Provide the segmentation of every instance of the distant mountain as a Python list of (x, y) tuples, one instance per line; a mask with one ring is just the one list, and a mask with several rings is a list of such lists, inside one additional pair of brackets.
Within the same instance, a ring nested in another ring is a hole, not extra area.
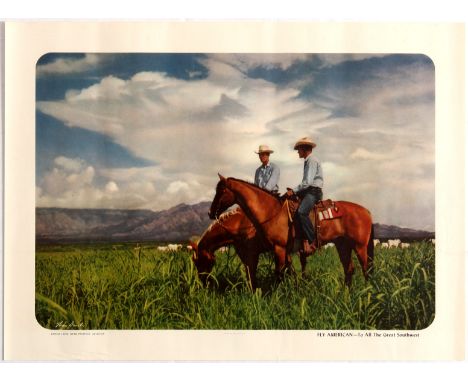
[(420, 240), (434, 238), (435, 236), (435, 232), (430, 232), (419, 230), (397, 227), (399, 226), (388, 225), (376, 223), (374, 226), (374, 237), (381, 240), (394, 239), (398, 238), (406, 241)]
[(186, 241), (192, 236), (202, 234), (212, 221), (208, 217), (210, 202), (202, 202), (195, 205), (180, 204), (170, 209), (158, 212), (147, 210), (92, 209), (40, 208), (36, 208), (36, 241), (41, 242), (67, 242), (108, 241), (112, 242), (125, 241)]
[[(194, 205), (180, 204), (170, 209), (157, 212), (146, 210), (92, 209), (36, 208), (36, 241), (41, 242), (93, 242), (146, 241), (166, 241), (177, 242), (186, 241), (192, 236), (201, 235), (212, 222), (208, 216), (209, 202), (202, 202)], [(381, 239), (388, 239), (399, 238), (409, 240), (419, 240), (434, 237), (434, 233), (375, 223), (374, 228), (375, 237)]]

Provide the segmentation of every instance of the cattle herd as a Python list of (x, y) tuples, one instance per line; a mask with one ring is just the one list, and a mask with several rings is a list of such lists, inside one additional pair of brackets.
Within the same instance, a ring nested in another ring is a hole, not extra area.
[[(187, 245), (185, 246), (181, 244), (169, 244), (165, 246), (157, 246), (156, 249), (161, 252), (174, 252), (182, 250), (191, 251), (192, 251), (192, 247), (191, 245)], [(218, 252), (226, 252), (228, 251), (228, 247), (222, 247), (218, 249)]]
[[(390, 239), (387, 241), (382, 241), (382, 242), (378, 239), (374, 239), (374, 247), (380, 246), (382, 248), (410, 248), (410, 243), (401, 242), (401, 240), (399, 239)], [(332, 243), (328, 243), (323, 246), (325, 248), (333, 247), (335, 245)], [(431, 244), (435, 246), (435, 239), (431, 239)]]
[[(387, 241), (382, 241), (382, 242), (378, 239), (374, 239), (374, 247), (380, 246), (382, 248), (410, 248), (410, 243), (401, 242), (401, 239), (390, 239)], [(184, 249), (188, 251), (192, 251), (192, 246), (190, 245), (183, 246), (182, 244), (169, 244), (165, 246), (157, 246), (156, 250), (163, 252), (175, 252)], [(227, 252), (229, 247), (222, 247), (218, 249), (218, 252)], [(333, 247), (335, 245), (332, 243), (328, 243), (323, 246), (325, 248)], [(435, 246), (435, 239), (431, 239), (431, 243)]]
[(158, 246), (157, 249), (158, 251), (165, 252), (173, 252), (177, 251), (182, 250), (183, 246), (182, 244), (169, 244), (165, 246)]
[[(382, 242), (378, 239), (374, 239), (374, 247), (380, 246), (382, 248), (408, 248), (410, 247), (410, 243), (405, 243), (400, 241), (402, 240), (398, 239), (390, 239), (386, 242)], [(431, 239), (431, 244), (435, 246), (435, 239)]]

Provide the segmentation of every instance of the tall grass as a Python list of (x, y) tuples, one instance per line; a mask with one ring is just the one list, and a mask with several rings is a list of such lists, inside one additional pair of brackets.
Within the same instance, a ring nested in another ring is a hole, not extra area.
[[(271, 254), (262, 255), (258, 270), (259, 289), (254, 293), (249, 290), (242, 264), (234, 253), (218, 253), (216, 266), (210, 276), (209, 287), (202, 287), (188, 252), (164, 253), (156, 251), (156, 244), (149, 243), (136, 250), (132, 244), (115, 246), (109, 245), (92, 245), (46, 246), (38, 247), (36, 255), (36, 318), (43, 327), (54, 329), (300, 329), (422, 329), (431, 324), (435, 314), (435, 255), (433, 246), (427, 243), (418, 243), (407, 249), (376, 250), (374, 271), (369, 281), (365, 282), (355, 258), (356, 270), (351, 289), (344, 287), (342, 267), (335, 249), (322, 249), (320, 254), (309, 258), (306, 276), (291, 271), (279, 284), (274, 277), (274, 263)], [(294, 268), (300, 270), (298, 259), (294, 258)]]

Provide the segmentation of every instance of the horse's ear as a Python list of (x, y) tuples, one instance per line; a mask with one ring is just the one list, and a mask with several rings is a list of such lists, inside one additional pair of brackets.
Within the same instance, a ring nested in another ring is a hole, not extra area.
[(221, 181), (225, 181), (226, 179), (226, 178), (222, 176), (222, 175), (218, 173), (218, 175)]

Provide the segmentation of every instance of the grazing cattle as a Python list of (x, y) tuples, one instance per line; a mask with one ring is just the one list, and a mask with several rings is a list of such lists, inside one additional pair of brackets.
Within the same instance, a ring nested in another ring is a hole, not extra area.
[(401, 243), (400, 246), (402, 248), (409, 248), (410, 246), (410, 244), (408, 243)]
[(157, 249), (158, 251), (167, 252), (169, 250), (168, 246), (158, 246)]
[(167, 246), (169, 251), (177, 251), (181, 249), (182, 249), (182, 245), (180, 244), (168, 244), (168, 246)]
[(380, 240), (378, 239), (374, 239), (374, 247), (380, 244)]
[(388, 240), (388, 244), (389, 248), (395, 247), (396, 248), (398, 247), (401, 242), (401, 240), (397, 239), (393, 239), (395, 240)]
[(324, 248), (328, 248), (335, 247), (335, 244), (333, 243), (328, 243), (323, 246)]
[(389, 248), (389, 244), (385, 242), (381, 244), (381, 248)]

